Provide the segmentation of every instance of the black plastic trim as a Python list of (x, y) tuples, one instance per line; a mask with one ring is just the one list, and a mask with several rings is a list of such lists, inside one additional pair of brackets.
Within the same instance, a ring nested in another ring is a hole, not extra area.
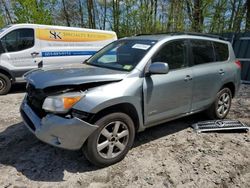
[(36, 129), (33, 123), (23, 110), (21, 108), (20, 112), (22, 117), (29, 127), (30, 127), (34, 132)]

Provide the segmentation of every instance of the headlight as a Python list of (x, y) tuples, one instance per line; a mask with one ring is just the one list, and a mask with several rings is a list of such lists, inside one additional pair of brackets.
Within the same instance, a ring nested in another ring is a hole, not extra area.
[(81, 98), (85, 96), (85, 94), (83, 93), (78, 92), (76, 93), (68, 93), (57, 96), (50, 96), (46, 98), (44, 102), (42, 107), (45, 111), (61, 113), (64, 113), (68, 111), (78, 102), (79, 102)]

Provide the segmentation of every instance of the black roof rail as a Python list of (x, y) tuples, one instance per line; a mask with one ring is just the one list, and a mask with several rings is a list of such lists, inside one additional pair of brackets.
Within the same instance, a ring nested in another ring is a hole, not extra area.
[(135, 36), (151, 35), (162, 35), (164, 34), (173, 36), (176, 35), (185, 35), (200, 36), (214, 38), (220, 39), (223, 40), (227, 40), (223, 37), (218, 35), (212, 34), (203, 33), (193, 32), (165, 32), (161, 33), (152, 33), (148, 34), (146, 33), (138, 34)]

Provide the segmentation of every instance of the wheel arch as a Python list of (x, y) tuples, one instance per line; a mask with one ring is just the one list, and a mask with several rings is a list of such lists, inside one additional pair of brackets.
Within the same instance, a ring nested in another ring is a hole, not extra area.
[(232, 94), (232, 98), (236, 97), (235, 96), (236, 90), (235, 84), (232, 82), (227, 82), (229, 83), (225, 83), (220, 89), (221, 90), (224, 88), (229, 88)]
[(1, 66), (0, 67), (0, 73), (1, 73), (5, 75), (10, 79), (12, 83), (15, 82), (15, 78), (11, 72), (7, 69)]
[(102, 117), (108, 114), (116, 112), (121, 112), (126, 114), (133, 120), (136, 132), (137, 131), (138, 131), (140, 127), (140, 118), (138, 112), (136, 108), (133, 104), (124, 102), (126, 103), (121, 103), (110, 106), (105, 108), (101, 110), (95, 114), (94, 115), (91, 119), (91, 123), (93, 123), (95, 122)]

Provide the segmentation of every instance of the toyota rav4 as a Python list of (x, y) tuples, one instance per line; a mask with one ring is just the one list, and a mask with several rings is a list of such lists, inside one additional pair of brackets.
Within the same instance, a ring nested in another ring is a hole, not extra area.
[(135, 133), (159, 124), (165, 122), (202, 111), (206, 111), (210, 119), (222, 119), (226, 117), (230, 109), (232, 99), (238, 91), (240, 83), (240, 62), (236, 60), (231, 43), (215, 37), (204, 35), (186, 33), (184, 34), (172, 34), (144, 35), (121, 39), (108, 45), (84, 62), (83, 68), (41, 69), (26, 74), (27, 86), (27, 93), (22, 103), (20, 111), (25, 124), (39, 139), (51, 145), (72, 150), (82, 149), (88, 160), (99, 166), (105, 166), (113, 164), (123, 159), (133, 144)]

